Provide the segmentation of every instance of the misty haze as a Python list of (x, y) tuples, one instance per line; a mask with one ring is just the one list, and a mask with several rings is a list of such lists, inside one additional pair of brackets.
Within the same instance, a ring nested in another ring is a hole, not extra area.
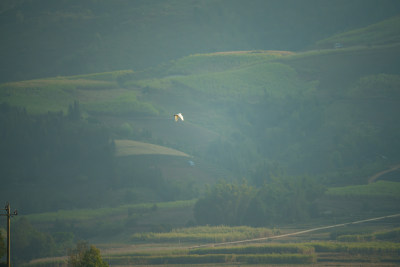
[[(11, 266), (129, 266), (205, 264), (212, 266), (288, 264), (388, 266), (398, 266), (400, 258), (400, 2), (395, 0), (128, 0), (1, 0), (0, 5), (0, 154), (0, 205), (4, 205), (0, 219), (0, 267), (11, 259)], [(11, 222), (10, 257), (7, 256), (8, 216)]]

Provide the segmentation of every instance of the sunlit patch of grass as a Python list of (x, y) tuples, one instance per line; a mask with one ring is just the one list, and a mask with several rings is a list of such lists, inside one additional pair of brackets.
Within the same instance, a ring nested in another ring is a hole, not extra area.
[(162, 90), (166, 88), (171, 88), (173, 85), (174, 84), (170, 82), (174, 79), (168, 78), (164, 78), (160, 79), (147, 79), (135, 81), (131, 81), (126, 83), (125, 82), (126, 86), (135, 87), (146, 88), (146, 87), (158, 90)]
[(180, 151), (166, 147), (152, 144), (146, 143), (130, 140), (115, 140), (116, 148), (116, 155), (119, 156), (142, 155), (151, 155), (149, 154), (158, 155), (168, 155), (173, 156), (190, 157), (189, 155)]
[(211, 242), (209, 243), (218, 242), (226, 242), (249, 239), (267, 237), (273, 235), (273, 231), (268, 228), (256, 228), (244, 226), (235, 227), (223, 226), (201, 226), (197, 227), (174, 229), (170, 232), (164, 233), (139, 233), (132, 236), (132, 241), (161, 242)]
[(381, 45), (400, 42), (400, 16), (396, 16), (387, 20), (362, 28), (338, 34), (323, 40), (317, 42), (317, 46), (332, 46), (336, 43), (340, 43), (345, 46), (364, 45)]
[(89, 112), (98, 114), (119, 115), (126, 115), (134, 113), (146, 114), (151, 115), (158, 115), (159, 112), (151, 103), (143, 102), (137, 99), (135, 91), (128, 91), (115, 98), (110, 99), (106, 99), (99, 101), (89, 101), (82, 106)]
[(267, 95), (272, 97), (281, 98), (288, 96), (296, 96), (304, 93), (314, 86), (313, 84), (304, 82), (300, 80), (295, 70), (289, 66), (284, 64), (273, 62), (266, 62), (262, 63), (258, 62), (257, 64), (243, 65), (237, 68), (216, 72), (206, 72), (186, 75), (170, 76), (159, 79), (142, 80), (134, 83), (137, 86), (144, 88), (148, 87), (160, 90), (173, 89), (177, 87), (185, 88), (181, 90), (192, 90), (214, 97), (234, 98), (241, 97), (258, 97)]
[(201, 248), (193, 249), (188, 252), (191, 254), (251, 254), (274, 254), (272, 253), (281, 254), (285, 254), (283, 253), (292, 254), (310, 254), (314, 253), (314, 248), (310, 246), (302, 244), (296, 244), (290, 243), (288, 244), (273, 243), (269, 244), (265, 244), (247, 245), (237, 246), (217, 247)]
[[(242, 263), (253, 264), (280, 263), (288, 264), (295, 263), (302, 264), (316, 262), (316, 257), (313, 247), (300, 244), (263, 244), (259, 245), (251, 245), (220, 247), (214, 247), (195, 249), (182, 248), (155, 250), (150, 249), (127, 253), (111, 254), (105, 257), (115, 264), (120, 263), (134, 262), (143, 264), (188, 263), (186, 264), (206, 263), (210, 264), (225, 263)], [(234, 227), (229, 230), (233, 231)]]
[(391, 230), (385, 231), (381, 231), (372, 233), (364, 234), (352, 234), (342, 235), (338, 236), (337, 240), (344, 242), (357, 242), (378, 241), (393, 241), (397, 242), (400, 241), (400, 228), (396, 228)]
[(97, 73), (93, 73), (89, 74), (77, 75), (64, 77), (62, 78), (73, 80), (81, 79), (90, 80), (110, 81), (115, 81), (122, 76), (134, 74), (134, 71), (130, 70), (120, 70), (118, 71), (107, 72)]
[(76, 100), (76, 92), (79, 90), (98, 90), (111, 89), (117, 86), (115, 82), (79, 79), (71, 80), (64, 78), (53, 78), (51, 79), (42, 79), (7, 83), (0, 85), (0, 102), (6, 103), (15, 106), (25, 107), (29, 113), (43, 113), (49, 111), (65, 111), (68, 109), (68, 105), (72, 103)]
[(116, 87), (116, 83), (112, 81), (108, 81), (85, 79), (80, 78), (78, 79), (73, 79), (65, 77), (60, 77), (58, 78), (41, 79), (33, 80), (23, 81), (7, 83), (1, 85), (0, 87), (1, 89), (6, 88), (13, 90), (22, 89), (53, 89), (55, 88), (64, 90), (87, 89), (85, 90), (96, 89), (108, 89)]
[(152, 209), (156, 205), (158, 209), (168, 209), (173, 208), (193, 206), (197, 199), (192, 200), (186, 200), (169, 202), (153, 203), (149, 203), (133, 204), (123, 205), (115, 207), (109, 207), (94, 209), (85, 209), (65, 210), (61, 210), (54, 212), (49, 212), (26, 215), (27, 219), (33, 223), (39, 223), (44, 222), (49, 223), (57, 221), (78, 221), (80, 222), (88, 220), (92, 220), (100, 218), (105, 218), (111, 216), (117, 216), (118, 214), (122, 214), (126, 215), (130, 210), (143, 210)]
[(389, 197), (400, 198), (400, 183), (396, 182), (382, 181), (378, 181), (378, 182), (365, 185), (358, 185), (342, 187), (332, 188), (327, 189), (327, 195), (336, 196), (344, 196), (349, 197), (353, 196), (362, 197)]
[(230, 51), (226, 52), (221, 52), (205, 54), (197, 54), (185, 57), (178, 60), (174, 61), (169, 71), (171, 74), (182, 74), (186, 75), (226, 71), (232, 69), (265, 62), (284, 56), (293, 54), (292, 52), (284, 51)]
[(348, 242), (350, 243), (344, 242), (317, 242), (313, 243), (307, 243), (305, 244), (314, 247), (316, 252), (344, 252), (348, 253), (352, 255), (361, 254), (365, 255), (372, 254), (396, 254), (396, 255), (400, 253), (400, 243), (384, 242), (354, 242), (356, 243)]
[(207, 255), (176, 255), (154, 256), (136, 256), (114, 257), (109, 257), (108, 260), (113, 264), (132, 264), (147, 265), (151, 264), (153, 265), (176, 264), (216, 264), (217, 267), (220, 264), (239, 264), (237, 263), (246, 264), (309, 264), (315, 262), (315, 255), (289, 254), (261, 254), (253, 255), (217, 254), (209, 254)]

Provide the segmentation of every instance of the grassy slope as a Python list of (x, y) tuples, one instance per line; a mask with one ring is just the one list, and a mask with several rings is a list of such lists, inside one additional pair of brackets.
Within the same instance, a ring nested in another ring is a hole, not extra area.
[[(205, 54), (189, 56), (173, 62), (157, 76), (153, 78), (142, 78), (139, 73), (134, 79), (129, 79), (130, 71), (123, 71), (17, 82), (2, 84), (0, 88), (0, 101), (20, 106), (26, 106), (28, 110), (41, 113), (50, 110), (67, 110), (69, 104), (76, 100), (80, 101), (84, 109), (88, 112), (118, 115), (119, 106), (127, 103), (134, 106), (136, 102), (138, 106), (125, 112), (130, 113), (138, 112), (150, 115), (157, 115), (159, 110), (166, 115), (176, 108), (194, 106), (190, 108), (196, 110), (198, 99), (193, 97), (205, 98), (206, 105), (210, 104), (210, 97), (218, 99), (230, 99), (234, 100), (258, 98), (266, 94), (277, 98), (281, 98), (312, 90), (315, 85), (306, 81), (319, 80), (318, 86), (333, 93), (331, 89), (340, 90), (343, 86), (355, 81), (359, 77), (386, 70), (392, 70), (398, 67), (398, 57), (399, 45), (385, 47), (380, 47), (316, 51), (297, 54), (287, 52), (269, 51)], [(193, 120), (198, 124), (202, 123), (201, 114), (193, 114)], [(127, 75), (128, 80), (122, 84), (117, 84), (117, 78)]]
[(322, 48), (324, 47), (333, 48), (335, 43), (341, 43), (344, 47), (357, 46), (364, 46), (383, 45), (400, 42), (400, 16), (396, 16), (381, 22), (362, 28), (338, 34), (332, 36), (328, 38), (318, 41), (316, 44), (317, 47)]
[[(282, 98), (288, 95), (296, 95), (305, 91), (312, 86), (306, 82), (300, 81), (294, 70), (289, 66), (275, 62), (276, 59), (289, 56), (294, 53), (282, 51), (242, 51), (244, 52), (204, 54), (194, 55), (175, 61), (160, 75), (127, 81), (125, 85), (143, 89), (146, 93), (145, 98), (154, 101), (156, 106), (161, 107), (170, 114), (177, 110), (182, 111), (192, 126), (200, 127), (209, 132), (202, 131), (204, 136), (208, 135), (211, 139), (205, 140), (201, 143), (212, 141), (215, 137), (224, 138), (228, 137), (237, 130), (236, 122), (229, 112), (230, 107), (242, 102), (246, 104), (259, 99), (267, 94), (277, 98)], [(199, 138), (193, 138), (194, 143)]]
[[(165, 76), (161, 79), (145, 80), (141, 79), (133, 81), (133, 85), (155, 89), (165, 89), (178, 84), (203, 93), (212, 94), (216, 93), (224, 97), (237, 95), (241, 96), (246, 95), (261, 96), (266, 87), (268, 93), (285, 95), (292, 92), (295, 85), (299, 85), (298, 79), (291, 69), (286, 66), (270, 62), (270, 61), (292, 53), (277, 51), (241, 51), (243, 52), (204, 54), (190, 56), (174, 61), (167, 71), (171, 74), (180, 76)], [(112, 112), (105, 106), (110, 105), (119, 105), (114, 101), (110, 101), (110, 95), (104, 91), (118, 88), (117, 79), (125, 75), (132, 75), (133, 71), (119, 71), (113, 72), (46, 79), (6, 84), (2, 85), (2, 98), (14, 104), (23, 104), (35, 111), (46, 112), (45, 108), (55, 110), (58, 104), (65, 111), (68, 103), (77, 98), (84, 104), (88, 102), (89, 110)], [(387, 56), (398, 54), (396, 49), (387, 48), (387, 55), (382, 55), (381, 51), (376, 51), (377, 55), (373, 58), (362, 60), (354, 60), (357, 56), (364, 57), (368, 54), (374, 54), (373, 50), (335, 51), (302, 55), (301, 65), (293, 67), (301, 74), (300, 79), (307, 70), (310, 75), (323, 73), (342, 72), (340, 76), (343, 81), (343, 74), (352, 75), (359, 74), (347, 71), (350, 69), (359, 69), (368, 62), (381, 59), (378, 63), (387, 61)], [(397, 44), (399, 16), (387, 20), (367, 27), (337, 35), (321, 41), (316, 45), (322, 45), (342, 37), (351, 40), (351, 46), (365, 44), (367, 38), (370, 45)], [(133, 97), (141, 94), (136, 91), (125, 96), (126, 91), (118, 92), (114, 92), (116, 98), (122, 94), (121, 98)], [(40, 93), (40, 95), (32, 89), (51, 90), (62, 96), (59, 100), (49, 92)], [(152, 114), (156, 113), (148, 107), (139, 106), (133, 110)], [(348, 58), (348, 62), (332, 61), (332, 57), (342, 58), (341, 55)], [(87, 92), (94, 89), (99, 97), (93, 104), (91, 100), (96, 97)], [(342, 68), (350, 62), (359, 62), (358, 68), (352, 64), (346, 69)], [(276, 91), (277, 88), (287, 88), (287, 92)], [(318, 64), (322, 62), (330, 62), (330, 64)], [(105, 101), (101, 102), (103, 92)], [(288, 65), (293, 66), (295, 59)], [(313, 66), (307, 66), (310, 60)], [(23, 101), (23, 97), (32, 101)], [(372, 39), (379, 42), (371, 43)], [(19, 92), (14, 92), (17, 87)], [(123, 100), (116, 101), (120, 104)], [(131, 99), (130, 103), (137, 100)]]
[(26, 0), (16, 1), (2, 0), (9, 3), (0, 5), (1, 18), (0, 29), (1, 35), (7, 37), (0, 43), (1, 67), (0, 80), (5, 81), (62, 75), (99, 72), (120, 69), (140, 69), (183, 56), (203, 52), (251, 49), (287, 49), (296, 50), (310, 45), (313, 41), (342, 30), (375, 22), (394, 14), (399, 10), (399, 5), (393, 5), (391, 0), (379, 4), (379, 12), (374, 12), (375, 0), (357, 0), (349, 2), (318, 4), (313, 0), (305, 0), (300, 3), (288, 1), (284, 4), (275, 4), (268, 1), (257, 1), (249, 5), (247, 2), (226, 0), (212, 1), (177, 1), (173, 0), (161, 1), (120, 1), (116, 3), (105, 0), (98, 0), (95, 4), (90, 0), (75, 2), (60, 2), (50, 5), (45, 1), (33, 2)]
[(128, 204), (118, 206), (95, 209), (61, 210), (56, 212), (52, 212), (24, 215), (31, 223), (40, 230), (48, 232), (68, 231), (73, 232), (81, 238), (87, 239), (94, 243), (129, 242), (132, 234), (136, 232), (159, 231), (164, 231), (174, 227), (183, 227), (188, 223), (193, 221), (193, 206), (196, 200), (191, 200), (170, 202), (154, 203)]
[[(185, 147), (189, 153), (206, 151), (211, 143), (217, 139), (231, 139), (233, 133), (245, 134), (246, 118), (234, 112), (234, 107), (238, 104), (248, 107), (264, 98), (270, 98), (278, 100), (296, 98), (307, 95), (326, 96), (331, 99), (342, 98), (346, 91), (362, 77), (383, 72), (392, 73), (400, 67), (400, 45), (365, 48), (353, 48), (307, 52), (296, 54), (287, 52), (267, 51), (205, 54), (186, 57), (171, 63), (167, 66), (136, 74), (128, 71), (38, 80), (3, 84), (0, 88), (1, 101), (22, 106), (33, 112), (45, 112), (49, 110), (67, 110), (69, 104), (76, 100), (80, 101), (82, 110), (90, 116), (109, 116), (110, 125), (118, 127), (127, 121), (135, 127), (150, 130), (154, 138), (162, 140), (176, 148)], [(326, 121), (342, 124), (351, 118), (345, 114), (351, 111), (352, 103), (359, 105), (357, 96), (343, 101), (326, 104)], [(185, 123), (178, 125), (172, 122), (170, 115), (176, 112), (183, 112), (186, 119)], [(382, 104), (387, 109), (393, 105), (389, 100), (382, 99)], [(381, 115), (376, 117), (375, 122), (379, 121)], [(241, 120), (239, 125), (237, 119), (238, 115)], [(320, 136), (330, 133), (321, 132)], [(327, 128), (321, 131), (331, 131)]]
[[(361, 77), (383, 71), (392, 71), (398, 69), (400, 50), (398, 45), (308, 52), (300, 54), (261, 51), (257, 53), (251, 52), (196, 55), (172, 62), (168, 70), (163, 70), (163, 74), (152, 78), (135, 78), (121, 84), (117, 82), (117, 78), (127, 74), (131, 76), (131, 72), (118, 72), (37, 80), (3, 84), (0, 88), (1, 102), (24, 106), (31, 112), (40, 113), (50, 110), (66, 110), (75, 99), (82, 103), (82, 109), (88, 114), (93, 115), (104, 114), (113, 117), (123, 111), (127, 114), (135, 114), (136, 118), (123, 119), (130, 120), (138, 125), (151, 127), (148, 120), (136, 114), (145, 114), (150, 118), (159, 120), (166, 125), (172, 119), (163, 115), (191, 108), (186, 124), (177, 126), (184, 127), (193, 134), (197, 134), (196, 139), (199, 145), (210, 142), (216, 138), (225, 137), (235, 126), (229, 125), (230, 121), (226, 119), (226, 111), (215, 107), (213, 101), (215, 97), (220, 101), (242, 101), (250, 103), (266, 93), (276, 98), (280, 98), (301, 93), (305, 94), (316, 90), (320, 94), (340, 95), (344, 89)], [(178, 141), (175, 124), (165, 131), (157, 122), (157, 132), (163, 132), (159, 135), (171, 140)], [(129, 105), (136, 102), (140, 103), (135, 109), (126, 111), (118, 106), (121, 102)], [(182, 135), (186, 143), (193, 142), (192, 136)], [(162, 113), (154, 112), (141, 102), (157, 108)], [(114, 110), (106, 109), (104, 103), (114, 106)], [(166, 153), (177, 154), (170, 150)], [(199, 105), (199, 100), (205, 100)], [(157, 146), (158, 154), (161, 148)], [(118, 150), (122, 153), (121, 145)], [(146, 222), (151, 222), (155, 217)], [(208, 109), (203, 107), (213, 107)]]
[(396, 182), (382, 181), (378, 181), (378, 182), (366, 185), (360, 185), (343, 187), (331, 188), (326, 193), (331, 196), (347, 196), (352, 197), (350, 196), (365, 197), (379, 197), (400, 198), (400, 183)]
[[(257, 244), (225, 245), (213, 245), (220, 240), (233, 240), (238, 237), (247, 238), (280, 234), (264, 228), (226, 227), (198, 227), (175, 230), (164, 234), (164, 238), (168, 236), (167, 240), (161, 240), (156, 232), (143, 234), (141, 238), (149, 237), (163, 243), (151, 244), (138, 242), (133, 246), (118, 247), (118, 245), (101, 246), (103, 257), (109, 262), (114, 264), (127, 265), (135, 263), (144, 265), (151, 264), (157, 265), (162, 264), (183, 264), (207, 263), (216, 266), (232, 266), (239, 263), (243, 266), (252, 266), (256, 263), (265, 264), (313, 264), (313, 266), (324, 266), (332, 264), (348, 265), (360, 264), (364, 266), (391, 266), (398, 261), (398, 255), (400, 248), (397, 242), (399, 232), (398, 228), (386, 228), (382, 231), (379, 224), (375, 223), (367, 228), (349, 227), (342, 232), (336, 229), (332, 230), (331, 234), (327, 233), (321, 235), (321, 233), (309, 234), (300, 240), (295, 237), (266, 244)], [(64, 259), (42, 259), (32, 262), (32, 267), (36, 263), (49, 264), (59, 262)], [(207, 243), (201, 248), (192, 247), (193, 242), (197, 245)]]
[(293, 67), (303, 79), (310, 80), (319, 80), (318, 86), (329, 94), (343, 94), (344, 90), (348, 89), (348, 86), (355, 82), (361, 77), (373, 74), (382, 73), (397, 73), (399, 66), (398, 60), (400, 47), (399, 42), (384, 46), (358, 47), (339, 49), (311, 51), (299, 54), (289, 58), (284, 62)]
[[(227, 95), (233, 98), (241, 97), (252, 99), (255, 94), (263, 94), (261, 87), (257, 89), (257, 84), (265, 82), (271, 78), (275, 81), (275, 85), (270, 87), (271, 93), (280, 98), (280, 90), (274, 91), (281, 86), (292, 88), (289, 93), (293, 93), (294, 84), (302, 83), (306, 89), (307, 82), (301, 80), (309, 80), (321, 79), (320, 88), (324, 88), (321, 84), (326, 83), (332, 79), (330, 73), (338, 71), (344, 74), (350, 69), (356, 68), (358, 72), (356, 76), (373, 72), (374, 66), (365, 67), (362, 73), (359, 67), (363, 65), (359, 60), (371, 61), (379, 57), (385, 57), (384, 61), (397, 50), (398, 46), (371, 48), (334, 50), (301, 54), (281, 53), (277, 55), (270, 52), (263, 52), (255, 53), (251, 52), (216, 54), (197, 55), (182, 59), (174, 63), (170, 70), (171, 74), (161, 79), (149, 79), (133, 81), (127, 83), (129, 89), (119, 88), (114, 79), (110, 78), (114, 75), (109, 73), (51, 79), (38, 81), (4, 84), (1, 88), (11, 88), (11, 98), (5, 99), (16, 99), (16, 104), (24, 105), (23, 101), (17, 96), (26, 94), (28, 99), (30, 92), (29, 88), (34, 88), (46, 95), (53, 90), (61, 90), (69, 96), (61, 100), (52, 99), (56, 103), (55, 107), (66, 106), (65, 99), (78, 99), (84, 103), (100, 101), (118, 93), (122, 94), (130, 90), (141, 93), (145, 87), (150, 90), (149, 94), (141, 96), (149, 102), (154, 94), (171, 94), (171, 103), (173, 102), (177, 94), (186, 88), (197, 91), (201, 97), (214, 95), (215, 90), (223, 86), (224, 82), (234, 77), (238, 80), (244, 80), (249, 82), (250, 90), (243, 91), (239, 97), (235, 94), (241, 87), (232, 83), (233, 87), (232, 91), (228, 90), (221, 93), (221, 97)], [(205, 123), (204, 115), (217, 120), (219, 115), (203, 109), (201, 114), (190, 114), (188, 121), (189, 127), (195, 129), (199, 127), (212, 130), (224, 131)], [(100, 81), (111, 88), (91, 90), (93, 88), (83, 87), (82, 84), (91, 84), (92, 80), (95, 85)], [(29, 102), (33, 111), (44, 107), (48, 108), (48, 102), (38, 105), (33, 102)], [(121, 152), (127, 142), (117, 141), (117, 149)], [(146, 125), (147, 120), (133, 119), (136, 124)], [(188, 99), (187, 103), (182, 104), (182, 108), (189, 107), (195, 100)], [(265, 76), (263, 71), (268, 70), (269, 65), (274, 67), (274, 72), (268, 72)], [(214, 81), (206, 85), (197, 83), (194, 81), (210, 81)], [(169, 136), (174, 136), (175, 125), (169, 131)], [(218, 68), (217, 73), (209, 69), (209, 65)], [(168, 98), (163, 104), (163, 109), (168, 109)], [(161, 118), (161, 123), (169, 123), (170, 119)], [(66, 90), (71, 81), (75, 88)], [(325, 61), (333, 62), (331, 66), (326, 66)], [(179, 73), (184, 69), (186, 73), (178, 75), (172, 73)], [(215, 60), (221, 65), (211, 64)], [(282, 75), (288, 79), (278, 79)], [(154, 99), (155, 104), (161, 100)], [(260, 82), (253, 78), (261, 78)], [(350, 55), (353, 61), (348, 60)], [(139, 144), (131, 141), (130, 144)], [(349, 61), (353, 64), (348, 66)], [(370, 58), (365, 59), (369, 54)], [(214, 138), (219, 135), (214, 134)], [(178, 127), (187, 127), (182, 125)]]
[(37, 214), (25, 215), (29, 220), (35, 223), (51, 223), (58, 220), (74, 221), (78, 221), (82, 222), (87, 221), (97, 220), (100, 218), (113, 217), (119, 217), (122, 215), (128, 215), (130, 209), (134, 212), (137, 211), (151, 210), (155, 204), (159, 210), (186, 207), (190, 207), (194, 204), (194, 200), (189, 200), (187, 201), (164, 202), (162, 203), (149, 203), (135, 204), (123, 205), (116, 207), (112, 207), (96, 209), (68, 210), (60, 210), (56, 212), (52, 212)]
[(116, 156), (120, 156), (141, 155), (165, 155), (185, 157), (190, 157), (188, 154), (169, 148), (152, 144), (140, 142), (129, 140), (115, 140), (116, 148)]
[[(121, 124), (125, 121), (129, 121), (136, 126), (150, 129), (156, 136), (173, 143), (192, 143), (196, 149), (203, 148), (222, 133), (232, 131), (225, 122), (225, 110), (214, 105), (212, 99), (230, 99), (235, 102), (239, 97), (252, 98), (265, 94), (263, 84), (268, 84), (267, 90), (278, 97), (291, 92), (299, 84), (296, 75), (291, 68), (281, 64), (269, 61), (291, 53), (287, 52), (265, 51), (260, 51), (256, 53), (250, 51), (241, 53), (222, 53), (190, 56), (174, 62), (162, 78), (142, 79), (140, 75), (132, 81), (125, 82), (122, 88), (115, 80), (124, 75), (128, 77), (133, 73), (125, 72), (103, 73), (19, 82), (3, 84), (0, 88), (0, 102), (5, 102), (19, 106), (24, 106), (29, 112), (40, 113), (62, 110), (66, 112), (69, 104), (76, 100), (80, 101), (83, 112), (92, 115), (106, 115), (115, 117), (121, 115), (133, 115), (120, 120), (116, 118)], [(183, 110), (186, 118), (184, 125), (179, 125), (180, 133), (185, 133), (178, 136), (176, 130), (177, 126), (170, 123), (170, 114)], [(143, 115), (153, 117), (156, 121), (142, 118)], [(286, 92), (281, 92), (274, 88), (288, 88)], [(183, 69), (188, 75), (181, 75)], [(211, 66), (219, 70), (215, 73)]]
[(158, 112), (151, 104), (138, 100), (138, 92), (120, 87), (117, 81), (119, 77), (133, 73), (130, 71), (116, 71), (114, 72), (100, 73), (88, 75), (82, 75), (33, 80), (7, 83), (0, 85), (0, 102), (5, 102), (17, 106), (22, 106), (26, 108), (28, 112), (35, 113), (45, 113), (50, 110), (54, 112), (63, 111), (65, 114), (69, 105), (76, 101), (80, 101), (84, 111), (96, 114), (103, 114), (122, 115), (134, 112), (142, 114), (156, 115)]

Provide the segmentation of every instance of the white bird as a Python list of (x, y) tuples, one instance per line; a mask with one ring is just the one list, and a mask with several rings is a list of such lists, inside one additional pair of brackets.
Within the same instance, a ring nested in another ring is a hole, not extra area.
[(174, 114), (174, 117), (175, 121), (178, 121), (179, 117), (183, 122), (184, 120), (183, 115), (180, 113), (176, 114)]

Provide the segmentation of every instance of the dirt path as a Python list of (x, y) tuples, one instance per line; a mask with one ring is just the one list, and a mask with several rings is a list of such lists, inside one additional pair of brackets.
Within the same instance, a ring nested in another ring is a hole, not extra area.
[(394, 166), (389, 169), (387, 169), (376, 174), (372, 176), (368, 179), (368, 183), (372, 183), (376, 181), (379, 177), (385, 174), (396, 170), (400, 168), (400, 164)]

